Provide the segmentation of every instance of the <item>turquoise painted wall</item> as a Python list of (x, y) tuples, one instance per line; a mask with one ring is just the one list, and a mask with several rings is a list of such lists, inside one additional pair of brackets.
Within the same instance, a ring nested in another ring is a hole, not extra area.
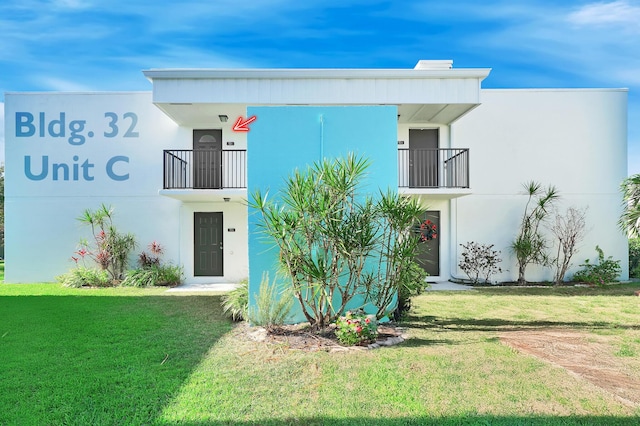
[[(284, 106), (280, 107), (248, 107), (247, 117), (255, 115), (257, 119), (251, 126), (247, 142), (248, 197), (259, 187), (263, 193), (269, 190), (269, 196), (274, 197), (281, 188), (284, 180), (295, 168), (304, 169), (309, 165), (324, 158), (344, 157), (351, 152), (367, 157), (371, 162), (367, 178), (363, 183), (362, 189), (377, 195), (378, 189), (397, 188), (398, 171), (397, 158), (397, 108), (393, 106)], [(257, 226), (259, 215), (249, 208), (249, 280), (250, 304), (254, 303), (253, 294), (258, 293), (263, 272), (268, 271), (272, 280), (276, 275), (277, 251), (266, 243)], [(305, 320), (299, 311), (293, 321)]]

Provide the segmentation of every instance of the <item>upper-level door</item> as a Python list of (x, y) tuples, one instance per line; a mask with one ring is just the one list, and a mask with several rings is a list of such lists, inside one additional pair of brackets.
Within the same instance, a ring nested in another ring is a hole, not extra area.
[(438, 129), (409, 129), (409, 187), (414, 188), (435, 188), (439, 187), (439, 133)]
[(193, 130), (193, 158), (194, 188), (203, 189), (218, 189), (222, 187), (222, 129), (210, 129), (208, 130)]

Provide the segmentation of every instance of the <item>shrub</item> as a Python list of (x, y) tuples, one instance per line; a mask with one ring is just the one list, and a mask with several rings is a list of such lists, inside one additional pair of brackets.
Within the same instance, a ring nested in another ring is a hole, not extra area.
[(503, 261), (500, 257), (500, 251), (493, 250), (493, 244), (489, 245), (479, 244), (475, 242), (468, 242), (465, 244), (461, 244), (463, 251), (461, 254), (462, 258), (458, 266), (469, 278), (475, 284), (479, 283), (481, 279), (485, 282), (489, 282), (492, 275), (503, 272), (497, 264)]
[(113, 223), (113, 208), (102, 204), (99, 208), (94, 211), (86, 209), (78, 219), (81, 222), (90, 226), (93, 238), (93, 244), (83, 239), (80, 243), (80, 249), (75, 253), (79, 256), (71, 258), (77, 263), (81, 259), (84, 265), (86, 256), (91, 259), (102, 269), (107, 271), (114, 283), (123, 279), (127, 268), (129, 255), (136, 245), (135, 236), (130, 233), (122, 233), (118, 231)]
[(580, 265), (584, 268), (575, 273), (573, 277), (573, 281), (582, 282), (599, 285), (605, 285), (616, 280), (619, 276), (621, 272), (620, 260), (613, 260), (611, 256), (605, 259), (603, 250), (599, 246), (595, 246), (598, 253), (598, 264), (591, 264), (587, 258), (584, 264)]
[(518, 266), (518, 284), (522, 285), (526, 284), (525, 272), (528, 265), (535, 264), (546, 266), (550, 264), (549, 258), (546, 252), (547, 248), (547, 241), (540, 231), (540, 225), (546, 220), (549, 210), (559, 197), (557, 189), (552, 185), (543, 190), (542, 184), (532, 181), (524, 184), (528, 197), (528, 199), (518, 235), (511, 244), (511, 250), (515, 254)]
[(350, 153), (346, 158), (324, 159), (302, 171), (296, 170), (286, 179), (279, 198), (269, 198), (258, 189), (254, 192), (249, 206), (261, 215), (256, 225), (277, 247), (280, 270), (287, 276), (287, 285), (298, 303), (300, 311), (314, 328), (321, 329), (334, 322), (356, 295), (362, 295), (376, 307), (379, 318), (393, 309), (399, 281), (399, 275), (416, 253), (418, 240), (413, 233), (413, 226), (418, 220), (422, 210), (417, 199), (404, 197), (390, 190), (376, 198), (371, 195), (359, 195), (370, 162), (365, 158)]
[(78, 288), (86, 286), (95, 287), (107, 287), (112, 285), (112, 281), (110, 276), (107, 271), (93, 268), (88, 268), (83, 266), (79, 266), (70, 270), (66, 273), (56, 277), (56, 280), (64, 286), (69, 287)]
[(634, 278), (640, 278), (640, 238), (633, 238), (629, 240), (629, 264), (630, 276)]
[(223, 296), (222, 301), (223, 312), (233, 321), (241, 321), (247, 318), (248, 305), (249, 301), (248, 278), (240, 282), (236, 288)]
[(374, 315), (368, 316), (361, 309), (353, 311), (347, 311), (345, 315), (338, 318), (335, 323), (336, 325), (335, 335), (342, 344), (349, 345), (355, 345), (367, 343), (374, 341), (377, 337), (377, 323)]
[(145, 252), (139, 253), (138, 262), (141, 268), (127, 271), (125, 278), (120, 285), (125, 286), (138, 287), (159, 286), (174, 286), (181, 283), (183, 276), (183, 269), (179, 266), (161, 264), (161, 257), (164, 251), (163, 247), (158, 243), (154, 241), (148, 245), (150, 253)]
[(131, 270), (127, 271), (125, 278), (121, 283), (122, 286), (138, 287), (157, 286), (173, 286), (177, 285), (182, 281), (183, 271), (181, 267), (173, 265), (153, 265), (149, 267)]
[(437, 232), (436, 225), (429, 220), (420, 223), (420, 218), (423, 213), (422, 208), (417, 199), (404, 197), (397, 193), (388, 191), (380, 196), (376, 203), (376, 217), (364, 218), (378, 223), (379, 238), (376, 242), (375, 252), (378, 258), (377, 274), (367, 288), (367, 296), (377, 308), (376, 317), (380, 318), (390, 314), (398, 316), (401, 312), (409, 309), (409, 300), (412, 295), (419, 294), (424, 288), (424, 279), (427, 275), (420, 272), (421, 268), (415, 262), (418, 252), (420, 243), (437, 238)]
[(398, 319), (411, 308), (411, 298), (422, 293), (429, 285), (425, 280), (428, 275), (424, 269), (414, 261), (412, 260), (400, 277), (398, 291), (398, 301), (396, 310), (394, 314), (395, 318)]
[(254, 325), (263, 327), (269, 332), (273, 331), (276, 327), (283, 325), (290, 316), (290, 312), (294, 302), (293, 295), (287, 291), (280, 295), (277, 294), (277, 284), (275, 280), (270, 285), (269, 278), (269, 274), (265, 272), (262, 278), (259, 293), (254, 295), (256, 306), (247, 311), (249, 321)]
[(586, 219), (585, 220), (586, 209), (578, 209), (573, 207), (569, 207), (564, 216), (556, 212), (555, 219), (555, 223), (552, 224), (551, 229), (557, 240), (558, 247), (556, 257), (551, 261), (551, 265), (555, 266), (554, 280), (557, 285), (561, 285), (564, 280), (564, 276), (571, 265), (571, 260), (575, 252), (577, 244), (584, 238), (585, 233)]
[(161, 261), (161, 257), (164, 252), (164, 248), (160, 244), (154, 241), (148, 245), (150, 253), (144, 251), (139, 254), (138, 260), (138, 264), (143, 268), (149, 268), (155, 265), (160, 265)]

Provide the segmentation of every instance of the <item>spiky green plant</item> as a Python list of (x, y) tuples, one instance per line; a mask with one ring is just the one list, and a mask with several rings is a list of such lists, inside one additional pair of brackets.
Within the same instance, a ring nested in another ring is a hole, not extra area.
[(517, 259), (518, 267), (518, 284), (522, 285), (526, 284), (525, 273), (527, 266), (531, 264), (535, 264), (548, 265), (550, 261), (546, 251), (547, 249), (547, 241), (540, 229), (540, 226), (547, 217), (552, 206), (556, 202), (559, 197), (558, 191), (555, 187), (550, 185), (545, 190), (539, 182), (531, 181), (523, 185), (526, 191), (528, 197), (521, 223), (519, 232), (515, 239), (511, 245), (511, 249)]
[(623, 180), (620, 187), (623, 198), (623, 211), (618, 223), (620, 227), (620, 229), (631, 237), (640, 237), (640, 174), (635, 174)]
[(100, 268), (107, 271), (114, 282), (124, 279), (125, 272), (128, 266), (128, 259), (131, 252), (136, 246), (135, 236), (130, 233), (123, 233), (119, 232), (113, 223), (113, 208), (102, 204), (98, 209), (94, 210), (88, 209), (84, 210), (81, 216), (77, 218), (80, 222), (90, 226), (94, 242), (90, 243), (86, 240), (81, 240), (80, 244), (80, 248), (77, 253), (82, 257), (87, 256), (91, 257)]
[(223, 296), (222, 301), (223, 312), (233, 321), (242, 321), (247, 319), (247, 315), (249, 299), (248, 279), (244, 279), (238, 284), (236, 288)]
[(63, 274), (56, 277), (56, 281), (67, 287), (78, 288), (87, 286), (90, 287), (107, 287), (112, 285), (112, 281), (108, 273), (104, 270), (93, 268), (88, 268), (83, 266), (79, 266), (74, 268)]
[(294, 300), (292, 294), (286, 290), (279, 294), (279, 287), (275, 279), (270, 284), (268, 272), (264, 272), (261, 283), (259, 292), (254, 295), (256, 305), (247, 310), (247, 314), (250, 324), (263, 327), (268, 331), (273, 331), (273, 329), (284, 324), (289, 319)]
[(272, 243), (278, 248), (280, 268), (290, 281), (290, 286), (304, 316), (316, 328), (325, 328), (347, 309), (347, 305), (359, 294), (378, 308), (376, 315), (380, 317), (392, 311), (396, 293), (403, 279), (402, 275), (409, 267), (416, 254), (418, 239), (411, 232), (422, 211), (416, 199), (402, 197), (394, 192), (381, 193), (378, 199), (358, 192), (370, 161), (350, 153), (346, 158), (328, 159), (316, 163), (301, 172), (297, 170), (287, 179), (279, 201), (270, 200), (257, 189), (249, 206), (261, 213), (261, 221), (257, 224)]
[(371, 220), (375, 213), (372, 198), (364, 196), (358, 197), (357, 190), (369, 164), (366, 159), (350, 154), (347, 158), (317, 162), (302, 172), (297, 170), (286, 180), (279, 202), (270, 200), (258, 190), (254, 194), (250, 206), (260, 212), (262, 217), (259, 225), (267, 237), (274, 242), (279, 250), (280, 267), (290, 279), (291, 288), (304, 316), (314, 327), (323, 328), (333, 322), (355, 295), (367, 288), (372, 279), (372, 274), (365, 271), (365, 263), (375, 244), (377, 229), (375, 222)]
[(379, 254), (379, 265), (377, 278), (372, 287), (373, 302), (378, 309), (376, 316), (380, 318), (392, 312), (395, 295), (402, 296), (397, 302), (399, 310), (404, 310), (409, 304), (410, 293), (415, 286), (424, 288), (424, 281), (420, 283), (410, 282), (416, 277), (414, 267), (419, 244), (419, 238), (414, 232), (415, 227), (424, 211), (417, 199), (412, 197), (402, 197), (396, 192), (389, 191), (382, 193), (376, 205), (376, 216), (379, 223), (379, 243), (377, 247)]

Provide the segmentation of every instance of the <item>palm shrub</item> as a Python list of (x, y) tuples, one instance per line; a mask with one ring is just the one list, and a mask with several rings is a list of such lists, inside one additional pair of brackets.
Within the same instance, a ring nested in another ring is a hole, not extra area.
[[(92, 243), (87, 240), (81, 240), (79, 250), (75, 253), (84, 261), (87, 256), (94, 261), (101, 269), (107, 271), (114, 283), (123, 279), (128, 266), (129, 255), (136, 246), (135, 236), (130, 233), (120, 233), (113, 223), (113, 208), (102, 204), (97, 210), (86, 209), (78, 219), (83, 224), (90, 226), (93, 239)], [(78, 257), (72, 257), (77, 263)]]
[(314, 164), (303, 172), (297, 170), (286, 180), (280, 203), (268, 200), (259, 190), (254, 194), (251, 206), (262, 214), (260, 225), (263, 231), (278, 246), (280, 266), (290, 279), (291, 289), (305, 317), (313, 327), (323, 328), (329, 325), (339, 313), (344, 311), (348, 302), (364, 287), (369, 287), (373, 279), (373, 274), (365, 269), (366, 260), (373, 248), (377, 231), (370, 218), (374, 216), (373, 202), (369, 197), (358, 202), (356, 195), (357, 186), (369, 163), (364, 158), (351, 157), (334, 161), (325, 160)]
[(519, 233), (511, 244), (511, 250), (515, 255), (518, 265), (518, 284), (522, 285), (526, 284), (525, 273), (527, 266), (531, 264), (549, 265), (550, 260), (546, 252), (548, 245), (547, 241), (540, 229), (541, 225), (547, 217), (550, 209), (559, 197), (557, 189), (553, 186), (548, 186), (545, 190), (539, 182), (531, 181), (523, 185), (528, 196), (528, 200), (526, 204), (524, 213), (521, 221)]
[(392, 192), (382, 193), (376, 205), (376, 219), (378, 224), (378, 243), (376, 247), (378, 254), (378, 274), (372, 286), (371, 293), (374, 305), (378, 308), (375, 317), (380, 318), (393, 311), (394, 296), (398, 297), (396, 311), (401, 312), (409, 309), (409, 298), (418, 294), (424, 290), (426, 273), (415, 261), (420, 240), (416, 235), (415, 229), (423, 211), (417, 199), (404, 197)]
[(626, 234), (632, 237), (640, 237), (640, 174), (635, 174), (623, 180), (620, 186), (623, 200), (623, 210), (618, 223), (622, 231)]
[(247, 319), (247, 315), (249, 300), (248, 279), (245, 279), (240, 282), (236, 288), (223, 296), (222, 301), (223, 312), (233, 321), (242, 321)]
[(369, 165), (368, 159), (350, 154), (345, 158), (325, 159), (310, 166), (304, 171), (295, 170), (286, 180), (278, 201), (271, 200), (258, 189), (253, 195), (249, 205), (261, 215), (258, 225), (270, 242), (274, 243), (279, 252), (279, 266), (288, 279), (288, 284), (303, 314), (313, 327), (324, 328), (334, 321), (346, 308), (356, 295), (360, 295), (377, 306), (379, 316), (389, 311), (404, 270), (415, 255), (416, 238), (410, 235), (410, 231), (421, 211), (416, 200), (402, 198), (392, 193), (382, 194), (378, 201), (369, 195), (359, 194), (359, 187)]

